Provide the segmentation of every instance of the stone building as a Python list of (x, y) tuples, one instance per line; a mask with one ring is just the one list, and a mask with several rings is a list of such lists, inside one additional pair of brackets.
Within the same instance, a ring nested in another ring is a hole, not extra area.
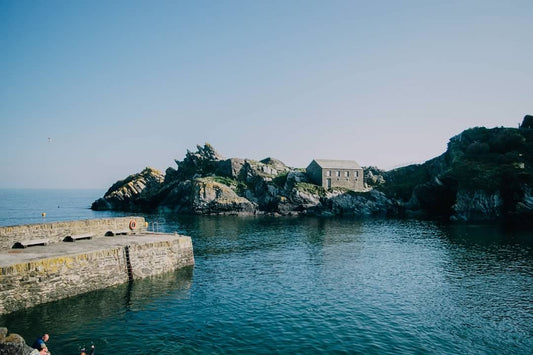
[(363, 170), (356, 161), (344, 160), (337, 160), (315, 159), (306, 167), (306, 172), (309, 178), (312, 182), (325, 188), (341, 187), (356, 191), (361, 191), (364, 189), (363, 176)]

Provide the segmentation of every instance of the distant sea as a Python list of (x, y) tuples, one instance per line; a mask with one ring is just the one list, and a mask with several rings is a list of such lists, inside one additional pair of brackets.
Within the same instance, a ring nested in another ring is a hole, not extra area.
[[(493, 354), (530, 354), (533, 347), (533, 236), (531, 231), (512, 229), (496, 225), (449, 225), (429, 221), (343, 218), (182, 216), (170, 214), (146, 214), (147, 221), (158, 223), (163, 231), (180, 233), (193, 237), (196, 263), (194, 267), (42, 305), (0, 317), (0, 325), (22, 335), (30, 343), (41, 332), (50, 332), (49, 348), (52, 354), (76, 354), (82, 346), (96, 345), (96, 354)], [(95, 190), (0, 190), (1, 225), (113, 216), (119, 213), (89, 211), (90, 204), (104, 192)]]
[(90, 209), (91, 203), (102, 196), (107, 190), (93, 189), (82, 189), (78, 190), (60, 189), (0, 189), (0, 226), (4, 226), (21, 224), (42, 223), (70, 220), (100, 218), (111, 216), (124, 215), (124, 214), (113, 212), (97, 212)]

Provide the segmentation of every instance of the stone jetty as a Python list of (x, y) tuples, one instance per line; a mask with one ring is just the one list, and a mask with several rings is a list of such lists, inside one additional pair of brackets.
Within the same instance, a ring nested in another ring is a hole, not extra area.
[(183, 235), (151, 232), (147, 230), (147, 223), (143, 217), (126, 217), (0, 227), (0, 314), (10, 313), (21, 309), (123, 283), (177, 269), (194, 265), (193, 248), (191, 238)]

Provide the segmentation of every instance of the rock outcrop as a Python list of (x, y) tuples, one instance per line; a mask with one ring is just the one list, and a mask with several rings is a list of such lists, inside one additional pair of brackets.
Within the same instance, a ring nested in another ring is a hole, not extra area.
[(14, 333), (8, 334), (8, 329), (4, 327), (0, 327), (0, 354), (5, 355), (28, 355), (39, 354), (34, 349), (27, 345), (24, 339), (19, 335)]
[(197, 214), (254, 214), (257, 210), (257, 205), (242, 197), (238, 196), (236, 192), (229, 186), (218, 182), (211, 178), (200, 178), (194, 180), (192, 188), (192, 211)]
[(178, 213), (203, 214), (234, 214), (238, 215), (263, 214), (278, 214), (282, 215), (297, 214), (329, 215), (336, 214), (363, 215), (385, 215), (389, 213), (388, 208), (395, 204), (391, 201), (384, 201), (386, 195), (376, 192), (369, 194), (355, 194), (345, 189), (326, 190), (310, 183), (304, 170), (291, 168), (275, 158), (267, 158), (260, 161), (236, 158), (224, 159), (211, 145), (206, 144), (195, 152), (188, 151), (183, 161), (176, 160), (177, 169), (168, 168), (164, 175), (153, 169), (148, 168), (114, 184), (103, 197), (93, 203), (92, 209), (101, 210), (150, 211), (156, 209)]
[(154, 205), (154, 200), (161, 188), (165, 177), (161, 172), (155, 169), (147, 167), (142, 172), (130, 176), (123, 180), (117, 182), (110, 188), (103, 197), (94, 202), (91, 208), (94, 210), (124, 210), (133, 211), (145, 209)]
[(533, 183), (533, 131), (531, 127), (531, 116), (526, 116), (519, 129), (501, 127), (490, 129), (479, 127), (469, 129), (450, 139), (447, 151), (442, 155), (419, 165), (413, 165), (383, 173), (385, 183), (377, 187), (388, 196), (398, 200), (403, 208), (403, 214), (410, 217), (437, 218), (463, 222), (505, 220), (532, 223), (533, 211), (530, 197)]
[(385, 171), (372, 167), (364, 168), (365, 192), (355, 192), (340, 188), (328, 189), (312, 184), (304, 170), (289, 167), (277, 159), (269, 158), (259, 161), (237, 158), (224, 159), (211, 145), (197, 146), (197, 152), (188, 151), (183, 161), (176, 160), (177, 169), (169, 167), (164, 174), (149, 168), (114, 184), (101, 199), (94, 202), (92, 208), (96, 210), (107, 209), (134, 211), (149, 211), (158, 209), (180, 213), (207, 214), (258, 214), (262, 213), (281, 214), (375, 216), (396, 216), (463, 221), (486, 221), (504, 219), (533, 220), (533, 133), (531, 116), (527, 116), (519, 129), (502, 127), (490, 129), (480, 127), (469, 129), (450, 139), (447, 151), (440, 156), (421, 164)]

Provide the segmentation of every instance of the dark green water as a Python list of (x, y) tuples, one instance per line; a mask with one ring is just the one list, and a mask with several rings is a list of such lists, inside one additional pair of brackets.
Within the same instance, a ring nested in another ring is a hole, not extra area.
[(158, 215), (146, 217), (151, 221), (158, 221), (161, 229), (170, 232), (176, 231), (193, 237), (196, 261), (194, 268), (99, 291), (0, 317), (0, 324), (24, 336), (28, 342), (44, 331), (51, 333), (49, 347), (53, 354), (75, 354), (79, 347), (95, 343), (98, 354), (304, 354), (327, 353), (396, 354), (529, 354), (533, 348), (533, 238), (532, 232), (507, 230), (492, 226), (448, 226), (416, 221), (249, 217), (174, 217)]

